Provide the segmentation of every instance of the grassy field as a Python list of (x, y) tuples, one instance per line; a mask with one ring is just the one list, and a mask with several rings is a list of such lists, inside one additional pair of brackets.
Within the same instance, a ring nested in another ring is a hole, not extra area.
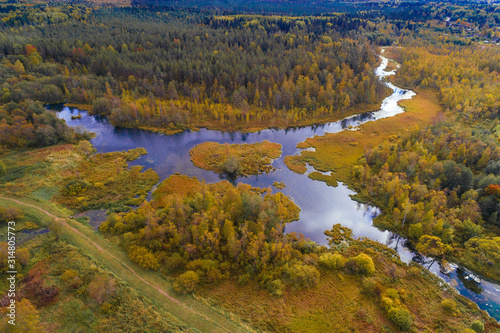
[(290, 170), (300, 174), (304, 174), (307, 170), (307, 168), (306, 164), (300, 156), (295, 156), (297, 155), (290, 156), (290, 155), (284, 157), (284, 162)]
[(129, 260), (127, 255), (118, 249), (92, 230), (88, 225), (84, 225), (75, 220), (65, 218), (70, 212), (49, 203), (44, 203), (27, 198), (1, 197), (2, 204), (17, 208), (28, 214), (37, 216), (45, 223), (51, 224), (54, 220), (62, 221), (62, 240), (81, 249), (94, 261), (110, 272), (119, 277), (128, 285), (147, 298), (154, 304), (168, 312), (184, 323), (189, 323), (192, 332), (244, 332), (253, 331), (250, 327), (233, 320), (229, 319), (230, 315), (217, 312), (188, 296), (171, 296), (170, 283), (158, 274), (144, 269)]

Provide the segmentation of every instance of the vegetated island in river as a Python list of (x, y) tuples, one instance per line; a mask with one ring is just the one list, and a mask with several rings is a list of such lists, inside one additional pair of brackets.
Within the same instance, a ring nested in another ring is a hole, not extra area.
[(195, 166), (207, 170), (211, 170), (217, 173), (223, 173), (242, 176), (256, 175), (273, 171), (275, 167), (271, 166), (272, 160), (278, 158), (281, 154), (281, 144), (266, 141), (249, 144), (221, 144), (214, 142), (205, 142), (197, 145), (190, 150), (191, 159)]

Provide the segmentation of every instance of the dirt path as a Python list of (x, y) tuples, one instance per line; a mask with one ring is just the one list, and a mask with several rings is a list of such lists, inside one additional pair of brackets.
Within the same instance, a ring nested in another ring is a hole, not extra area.
[[(80, 237), (88, 242), (88, 243), (101, 252), (105, 252), (108, 256), (114, 259), (141, 281), (147, 285), (153, 288), (162, 295), (191, 313), (202, 318), (207, 322), (211, 322), (221, 329), (226, 332), (235, 332), (234, 329), (230, 329), (221, 324), (219, 320), (215, 320), (200, 313), (170, 295), (167, 291), (148, 281), (140, 275), (131, 267), (109, 252), (104, 249), (98, 244), (86, 236), (81, 232), (75, 228), (69, 225), (66, 221), (67, 219), (59, 217), (38, 206), (27, 203), (16, 199), (0, 196), (0, 199), (12, 201), (24, 206), (33, 208), (45, 214), (56, 221), (62, 223), (67, 228)], [(245, 331), (240, 327), (241, 331)], [(218, 317), (223, 315), (218, 314)], [(169, 308), (167, 310), (171, 312)]]

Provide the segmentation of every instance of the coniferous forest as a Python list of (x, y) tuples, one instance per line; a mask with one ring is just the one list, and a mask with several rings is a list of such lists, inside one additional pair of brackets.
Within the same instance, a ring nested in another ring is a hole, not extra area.
[(500, 332), (500, 6), (494, 2), (445, 1), (441, 2), (323, 1), (172, 1), (160, 0), (18, 1), (0, 0), (0, 272), (0, 332)]

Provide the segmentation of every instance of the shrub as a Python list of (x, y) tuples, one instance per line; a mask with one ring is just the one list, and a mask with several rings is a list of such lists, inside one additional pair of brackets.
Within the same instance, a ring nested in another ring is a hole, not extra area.
[(223, 162), (221, 163), (220, 168), (223, 172), (228, 174), (231, 175), (237, 175), (241, 174), (242, 168), (240, 161), (235, 155), (229, 155), (227, 159)]
[(374, 278), (370, 277), (368, 278), (363, 278), (362, 283), (362, 289), (364, 293), (369, 294), (375, 294), (375, 289), (377, 285), (377, 280)]
[(0, 207), (0, 222), (4, 222), (15, 221), (19, 220), (22, 216), (23, 215), (21, 211), (15, 208), (6, 208)]
[(26, 248), (21, 248), (16, 251), (16, 255), (19, 262), (24, 266), (26, 266), (28, 263), (30, 258), (30, 254), (28, 249)]
[(198, 286), (199, 280), (199, 275), (195, 272), (191, 270), (189, 270), (178, 276), (176, 280), (173, 285), (173, 289), (177, 292), (181, 294), (186, 294), (194, 292)]
[(60, 277), (63, 282), (70, 288), (74, 288), (78, 287), (81, 283), (81, 280), (78, 274), (75, 270), (69, 269), (71, 270), (66, 270)]
[(320, 256), (318, 261), (321, 267), (323, 267), (326, 269), (335, 270), (343, 268), (345, 264), (346, 260), (341, 254), (337, 253), (325, 253)]
[(283, 293), (285, 286), (279, 278), (268, 283), (268, 289), (271, 294), (277, 297), (281, 297)]
[(442, 306), (444, 310), (455, 313), (457, 309), (457, 305), (456, 302), (450, 299), (446, 299), (441, 302), (441, 306)]
[(64, 195), (69, 196), (76, 196), (85, 192), (86, 192), (90, 185), (88, 182), (81, 180), (77, 179), (73, 179), (66, 184), (63, 191)]
[(362, 253), (357, 256), (353, 258), (349, 258), (349, 259), (346, 264), (347, 269), (353, 273), (358, 274), (373, 275), (375, 272), (375, 267), (373, 261), (371, 257), (363, 253)]
[(380, 300), (382, 306), (386, 311), (390, 311), (393, 308), (394, 304), (393, 300), (391, 298), (384, 296), (382, 296)]
[(476, 333), (480, 333), (484, 332), (484, 324), (479, 320), (474, 320), (471, 325), (471, 329), (475, 331)]
[(7, 170), (5, 165), (1, 160), (0, 162), (0, 177), (5, 175), (6, 173), (7, 175)]
[(400, 308), (393, 308), (389, 310), (388, 314), (389, 318), (394, 325), (403, 331), (409, 331), (411, 328), (413, 324), (413, 319), (411, 315), (408, 310)]
[(165, 266), (168, 271), (168, 273), (172, 273), (179, 272), (183, 270), (186, 264), (186, 260), (182, 258), (180, 254), (176, 252), (171, 256), (169, 257), (165, 260)]
[(196, 271), (200, 278), (202, 278), (204, 283), (212, 284), (219, 282), (223, 279), (223, 275), (218, 266), (218, 262), (214, 260), (204, 259), (198, 259), (188, 263), (186, 266), (186, 269)]
[(115, 281), (113, 278), (106, 276), (98, 276), (89, 284), (87, 289), (89, 294), (96, 303), (96, 304), (100, 305), (107, 301), (111, 300), (116, 292)]
[(313, 287), (317, 285), (319, 281), (320, 275), (319, 271), (313, 266), (300, 264), (296, 264), (291, 267), (287, 269), (288, 276), (291, 284), (296, 288), (309, 288)]
[(159, 264), (158, 260), (151, 251), (143, 247), (137, 246), (133, 246), (130, 248), (129, 255), (130, 259), (143, 267), (147, 269), (151, 269), (156, 270), (159, 268)]
[(251, 277), (250, 274), (246, 273), (247, 274), (243, 274), (239, 276), (238, 276), (237, 280), (237, 284), (241, 286), (244, 285), (249, 282)]
[(476, 333), (473, 329), (469, 328), (465, 328), (462, 332), (463, 333)]

